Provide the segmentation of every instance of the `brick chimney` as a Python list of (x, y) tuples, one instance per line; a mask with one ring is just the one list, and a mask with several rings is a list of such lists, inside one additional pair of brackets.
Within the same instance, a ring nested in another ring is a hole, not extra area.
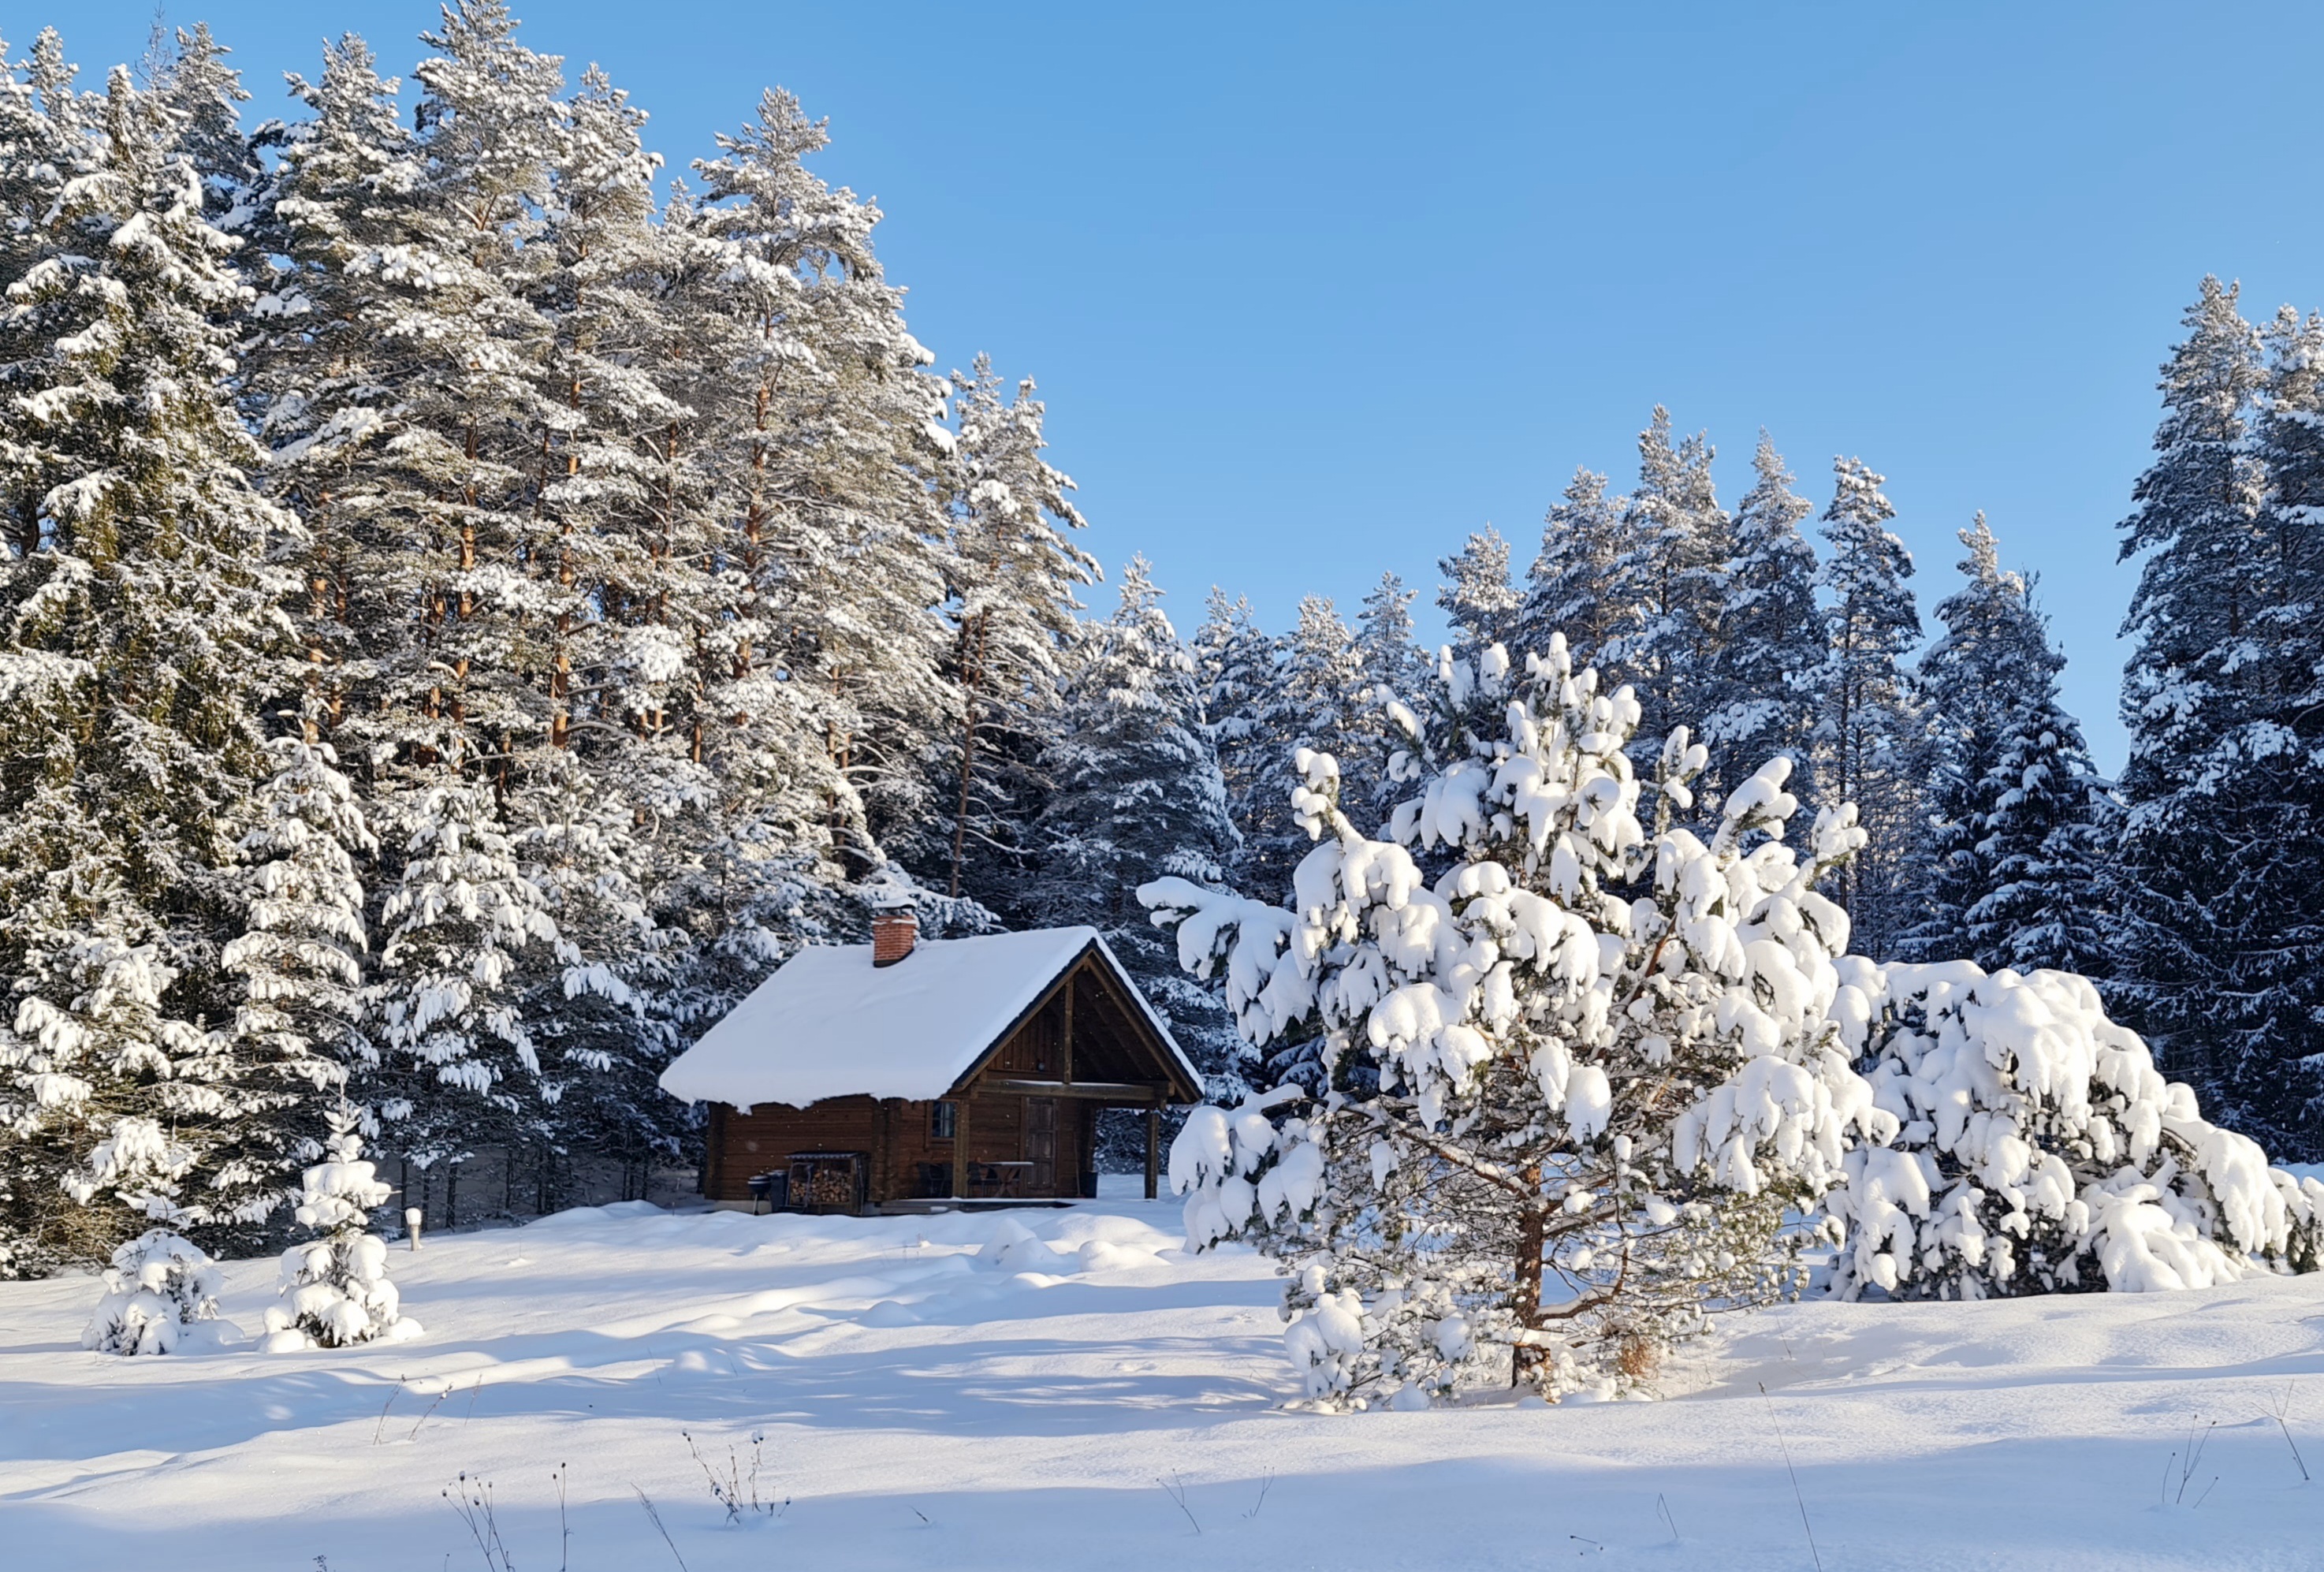
[(873, 965), (877, 967), (890, 966), (907, 957), (916, 946), (918, 923), (916, 912), (908, 904), (881, 909), (874, 912), (872, 926)]

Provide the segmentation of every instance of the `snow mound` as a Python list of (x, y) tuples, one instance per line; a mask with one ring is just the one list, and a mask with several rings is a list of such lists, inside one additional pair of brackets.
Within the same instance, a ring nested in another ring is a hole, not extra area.
[(1079, 1271), (1078, 1258), (1060, 1253), (1019, 1221), (1003, 1218), (978, 1255), (981, 1261), (1010, 1273), (1032, 1272), (1057, 1274)]

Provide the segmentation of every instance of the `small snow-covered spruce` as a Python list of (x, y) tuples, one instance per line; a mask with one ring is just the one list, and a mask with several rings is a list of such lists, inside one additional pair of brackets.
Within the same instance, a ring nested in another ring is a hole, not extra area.
[(1677, 825), (1704, 754), (1681, 729), (1660, 754), (1647, 823), (1628, 756), (1640, 709), (1629, 689), (1604, 694), (1555, 637), (1518, 681), (1499, 645), (1471, 666), (1444, 654), (1426, 724), (1399, 702), (1392, 711), (1413, 741), (1393, 770), (1415, 792), (1395, 810), (1388, 842), (1364, 838), (1338, 809), (1335, 762), (1302, 750), (1295, 803), (1318, 843), (1299, 868), (1290, 911), (1166, 879), (1139, 892), (1198, 976), (1222, 971), (1227, 999), (1249, 1040), (1313, 1040), (1325, 1079), (1320, 1094), (1291, 1087), (1191, 1117), (1170, 1154), (1193, 1246), (1240, 1237), (1278, 1257), (1286, 1275), (1286, 1345), (1313, 1399), (1327, 1406), (1421, 1402), (1467, 1386), (1526, 1384), (1549, 1394), (1646, 1388), (1668, 1345), (1702, 1328), (1708, 1310), (1766, 1301), (1798, 1289), (1800, 1234), (1784, 1216), (1812, 1208), (1840, 1175), (1849, 1140), (1894, 1134), (1829, 1017), (1849, 922), (1815, 883), (1862, 844), (1851, 809), (1825, 809), (1803, 856), (1785, 846), (1788, 762), (1773, 761), (1732, 792), (1707, 840)]
[(386, 1244), (366, 1230), (369, 1211), (387, 1201), (392, 1188), (375, 1179), (373, 1163), (363, 1160), (357, 1114), (344, 1107), (331, 1114), (327, 1160), (306, 1170), (297, 1220), (318, 1232), (318, 1238), (287, 1249), (281, 1258), (281, 1290), (284, 1301), (268, 1308), (264, 1352), (291, 1352), (308, 1348), (345, 1346), (380, 1339), (401, 1341), (420, 1334), (420, 1323), (400, 1314), (399, 1290), (386, 1274)]
[(1882, 1106), (1902, 1127), (1890, 1147), (1860, 1146), (1847, 1156), (1849, 1181), (1829, 1202), (1848, 1239), (1836, 1262), (1836, 1289), (1849, 1298), (1877, 1289), (1898, 1299), (1967, 1299), (2077, 1290), (2155, 1290), (2212, 1286), (2264, 1269), (2316, 1271), (2324, 1237), (2324, 1186), (2271, 1168), (2255, 1142), (2201, 1119), (2190, 1087), (2164, 1080), (2138, 1035), (2107, 1019), (2089, 980), (2060, 971), (1986, 973), (1969, 961), (1882, 966), (1848, 957), (1835, 1010)]
[(180, 1345), (186, 1327), (217, 1318), (220, 1276), (209, 1256), (190, 1242), (167, 1229), (152, 1229), (115, 1249), (106, 1280), (107, 1290), (82, 1336), (82, 1347), (100, 1353), (127, 1355), (171, 1353)]

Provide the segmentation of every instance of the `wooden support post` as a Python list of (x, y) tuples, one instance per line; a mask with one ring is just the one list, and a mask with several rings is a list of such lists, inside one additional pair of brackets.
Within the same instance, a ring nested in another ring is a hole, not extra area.
[(1069, 973), (1063, 992), (1063, 1025), (1060, 1055), (1060, 1079), (1070, 1086), (1074, 1078), (1074, 999), (1078, 972), (1077, 967), (1074, 972)]
[(952, 1190), (954, 1199), (965, 1199), (968, 1196), (968, 1145), (970, 1132), (970, 1098), (965, 1092), (954, 1102)]
[(1160, 1106), (1157, 1102), (1147, 1109), (1145, 1154), (1145, 1197), (1150, 1201), (1158, 1197), (1159, 1161)]

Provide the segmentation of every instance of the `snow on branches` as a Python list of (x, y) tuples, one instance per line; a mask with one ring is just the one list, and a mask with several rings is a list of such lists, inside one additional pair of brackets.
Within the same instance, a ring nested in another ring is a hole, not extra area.
[(2255, 1142), (2201, 1119), (2190, 1087), (2164, 1080), (2138, 1035), (2109, 1020), (2087, 978), (2057, 971), (1986, 973), (1969, 961), (1881, 966), (1850, 957), (1837, 1009), (1879, 1103), (1902, 1126), (1893, 1148), (1864, 1147), (1848, 1156), (1849, 1181), (1829, 1203), (1849, 1234), (1836, 1264), (1836, 1289), (1852, 1298), (1875, 1289), (1898, 1298), (1971, 1298), (2079, 1289), (2153, 1290), (2214, 1286), (2267, 1266), (2315, 1270), (2324, 1233), (2324, 1186), (2272, 1169)]
[(1392, 694), (1379, 697), (1408, 743), (1389, 769), (1409, 790), (1383, 841), (1363, 837), (1339, 809), (1336, 762), (1302, 749), (1291, 802), (1316, 845), (1298, 867), (1289, 911), (1165, 878), (1139, 892), (1198, 976), (1223, 970), (1227, 1002), (1253, 1045), (1311, 1043), (1306, 1084), (1190, 1119), (1171, 1156), (1193, 1245), (1245, 1238), (1285, 1261), (1287, 1344), (1314, 1398), (1330, 1405), (1418, 1401), (1471, 1384), (1526, 1382), (1548, 1393), (1646, 1385), (1667, 1346), (1702, 1327), (1705, 1312), (1796, 1290), (1802, 1234), (1784, 1220), (1839, 1181), (1850, 1134), (1885, 1141), (1895, 1127), (1854, 1068), (1830, 1014), (1849, 922), (1814, 885), (1863, 843), (1849, 809), (1821, 812), (1803, 855), (1782, 840), (1796, 808), (1779, 759), (1743, 781), (1703, 837), (1679, 826), (1705, 753), (1678, 730), (1645, 788), (1625, 754), (1640, 716), (1629, 689), (1605, 694), (1556, 638), (1518, 680), (1499, 645), (1471, 664), (1443, 656), (1426, 722)]

